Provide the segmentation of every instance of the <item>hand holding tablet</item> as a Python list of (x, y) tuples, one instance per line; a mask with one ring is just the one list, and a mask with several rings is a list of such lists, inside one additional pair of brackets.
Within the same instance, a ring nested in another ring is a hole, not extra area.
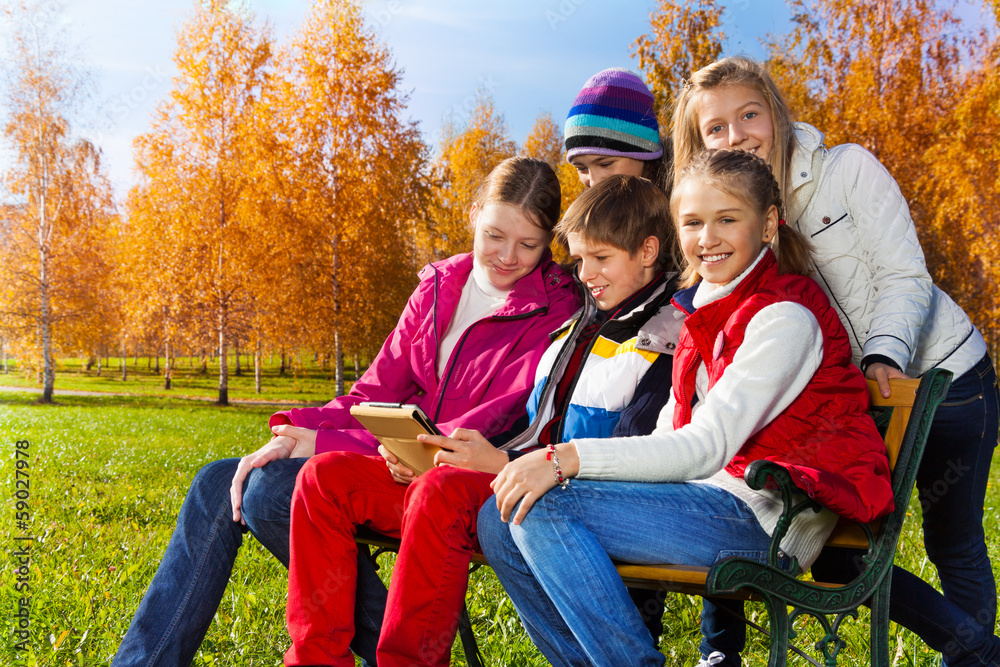
[(410, 404), (397, 404), (366, 402), (351, 407), (349, 412), (397, 458), (400, 464), (413, 470), (415, 474), (419, 475), (434, 466), (434, 455), (443, 448), (437, 446), (425, 444), (417, 440), (417, 435), (421, 434), (442, 435), (436, 426), (418, 406)]

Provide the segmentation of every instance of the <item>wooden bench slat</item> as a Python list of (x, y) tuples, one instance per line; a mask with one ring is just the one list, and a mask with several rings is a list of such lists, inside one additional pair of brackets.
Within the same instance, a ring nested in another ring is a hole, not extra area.
[(651, 565), (617, 564), (616, 567), (619, 574), (624, 579), (646, 579), (654, 581), (669, 582), (681, 584), (696, 584), (701, 586), (703, 591), (709, 567), (704, 567), (681, 565)]
[[(869, 546), (867, 538), (861, 526), (855, 522), (841, 518), (838, 522), (833, 531), (827, 540), (825, 546), (857, 548), (855, 549), (867, 550)], [(879, 527), (879, 522), (877, 521), (870, 524), (871, 529), (876, 535)]]

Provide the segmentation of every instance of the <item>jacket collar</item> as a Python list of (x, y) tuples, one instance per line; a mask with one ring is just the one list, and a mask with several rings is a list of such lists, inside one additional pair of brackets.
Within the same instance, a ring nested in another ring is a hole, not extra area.
[(816, 128), (806, 123), (796, 122), (793, 126), (795, 138), (794, 147), (790, 164), (790, 181), (793, 191), (816, 177), (813, 168), (813, 154), (823, 146), (824, 134)]
[(609, 319), (618, 320), (627, 318), (647, 303), (652, 301), (655, 296), (665, 291), (665, 287), (668, 277), (664, 272), (660, 272), (648, 283), (631, 295), (615, 308), (608, 313)]
[(675, 306), (690, 316), (696, 309), (693, 302), (694, 296), (697, 291), (699, 283), (687, 288), (682, 289), (674, 294), (672, 300)]
[(810, 201), (818, 186), (825, 154), (823, 133), (814, 127), (805, 123), (794, 123), (795, 141), (790, 166), (790, 184), (791, 192), (784, 197), (787, 220), (797, 227), (799, 219)]
[[(550, 250), (546, 248), (536, 269), (517, 281), (504, 302), (492, 315), (506, 317), (522, 315), (549, 306), (550, 300), (549, 294), (572, 280), (559, 266), (552, 261)], [(453, 278), (449, 283), (457, 286), (457, 294), (460, 295), (462, 287), (470, 277), (473, 264), (473, 253), (463, 253), (426, 265), (417, 275), (422, 280)]]
[(693, 298), (693, 303), (696, 309), (723, 298), (734, 292), (737, 288), (747, 277), (761, 261), (769, 251), (768, 247), (764, 247), (752, 263), (740, 274), (728, 283), (723, 285), (712, 287), (703, 281), (699, 282)]

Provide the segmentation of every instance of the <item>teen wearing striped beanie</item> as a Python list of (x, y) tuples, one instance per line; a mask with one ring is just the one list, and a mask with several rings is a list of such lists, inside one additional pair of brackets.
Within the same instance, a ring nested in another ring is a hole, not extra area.
[[(621, 68), (610, 68), (602, 71), (591, 77), (577, 96), (567, 118), (564, 135), (567, 159), (577, 170), (581, 182), (588, 188), (613, 175), (640, 176), (649, 180), (670, 196), (672, 184), (672, 145), (671, 141), (661, 142), (653, 94), (636, 74)], [(656, 591), (629, 588), (629, 594), (638, 608), (655, 646), (663, 629), (664, 598)]]
[(588, 188), (610, 175), (645, 176), (669, 193), (670, 152), (663, 149), (671, 144), (661, 142), (653, 94), (637, 75), (623, 68), (610, 68), (600, 72), (590, 78), (575, 99), (565, 124), (565, 146), (568, 161), (576, 168), (583, 184)]

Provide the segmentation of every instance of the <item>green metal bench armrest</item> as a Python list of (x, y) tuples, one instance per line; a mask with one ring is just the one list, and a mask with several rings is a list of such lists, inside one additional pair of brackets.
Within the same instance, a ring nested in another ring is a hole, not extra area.
[[(924, 374), (914, 393), (911, 407), (908, 400), (884, 399), (870, 386), (873, 403), (878, 409), (894, 410), (905, 405), (909, 410), (907, 422), (891, 423), (882, 416), (880, 420), (886, 439), (900, 444), (889, 449), (890, 462), (894, 462), (891, 478), (895, 508), (879, 522), (875, 531), (868, 525), (862, 526), (869, 548), (862, 558), (864, 565), (855, 579), (842, 585), (824, 584), (799, 580), (794, 576), (797, 569), (781, 570), (778, 546), (795, 516), (809, 509), (818, 511), (821, 505), (805, 497), (805, 493), (792, 482), (790, 474), (781, 465), (758, 460), (748, 465), (745, 477), (749, 487), (758, 490), (777, 487), (783, 499), (783, 511), (773, 534), (766, 564), (738, 557), (717, 562), (709, 571), (706, 580), (706, 594), (713, 595), (750, 591), (763, 596), (772, 624), (772, 646), (769, 665), (784, 665), (789, 638), (795, 636), (790, 621), (804, 613), (819, 619), (826, 636), (816, 645), (824, 654), (828, 665), (836, 664), (837, 654), (843, 645), (839, 632), (840, 625), (847, 617), (856, 617), (858, 605), (869, 602), (873, 609), (871, 625), (873, 664), (888, 663), (888, 574), (893, 564), (896, 546), (935, 411), (947, 392), (953, 373), (942, 369), (934, 369)], [(786, 605), (795, 606), (790, 616), (786, 614)]]
[[(750, 489), (763, 490), (771, 483), (776, 484), (782, 497), (783, 509), (773, 532), (768, 552), (768, 565), (781, 570), (780, 560), (781, 556), (780, 544), (790, 527), (793, 519), (807, 509), (818, 513), (822, 507), (818, 502), (808, 498), (805, 492), (795, 485), (788, 471), (780, 465), (770, 461), (758, 460), (750, 463), (746, 468), (745, 479)], [(792, 557), (790, 571), (796, 574), (799, 570), (799, 566), (796, 558)]]

